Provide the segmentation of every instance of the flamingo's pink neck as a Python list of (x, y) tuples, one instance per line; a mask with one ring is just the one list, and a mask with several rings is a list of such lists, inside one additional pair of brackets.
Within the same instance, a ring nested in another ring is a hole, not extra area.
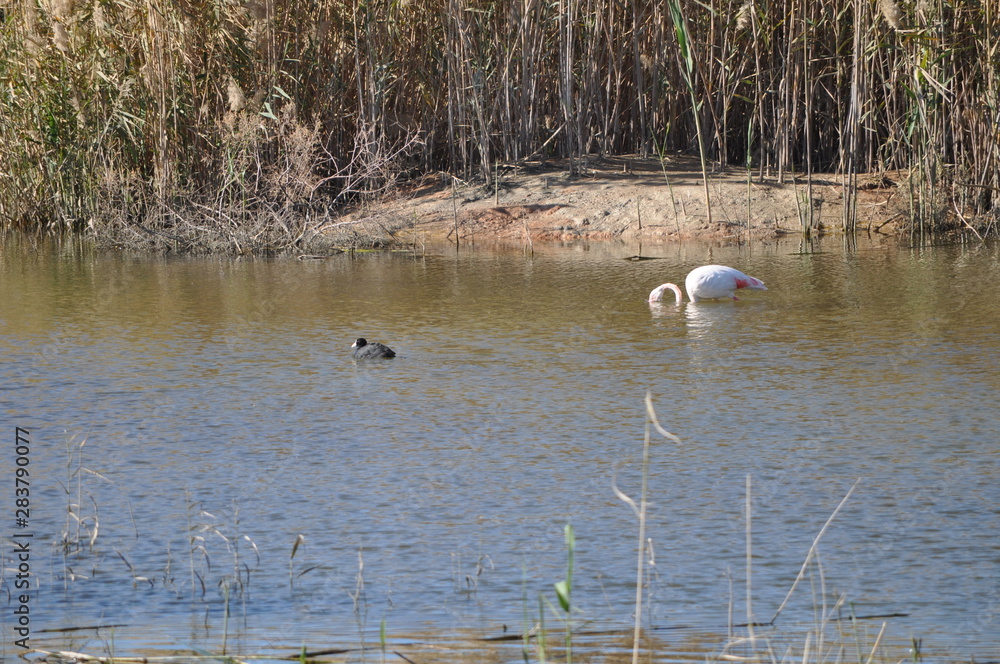
[(649, 302), (662, 302), (664, 291), (668, 289), (673, 291), (675, 296), (675, 304), (681, 304), (683, 300), (683, 295), (681, 289), (676, 285), (671, 283), (667, 283), (659, 286), (650, 293)]
[(673, 291), (675, 295), (675, 303), (680, 305), (683, 301), (683, 295), (680, 287), (672, 283), (668, 283), (667, 287)]

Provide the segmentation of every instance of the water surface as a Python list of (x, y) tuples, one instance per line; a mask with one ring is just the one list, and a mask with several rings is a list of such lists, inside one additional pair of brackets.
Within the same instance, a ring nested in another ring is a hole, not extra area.
[[(680, 647), (679, 627), (704, 647), (747, 618), (745, 500), (749, 475), (752, 495), (752, 615), (770, 621), (796, 577), (816, 534), (855, 482), (861, 481), (820, 542), (819, 559), (776, 623), (812, 628), (815, 608), (846, 598), (842, 615), (889, 616), (887, 644), (922, 638), (924, 651), (947, 660), (990, 659), (1000, 650), (1000, 455), (1000, 369), (1000, 252), (995, 245), (914, 249), (869, 245), (846, 251), (833, 239), (803, 252), (798, 244), (722, 249), (695, 245), (642, 247), (655, 260), (627, 261), (637, 248), (615, 244), (505, 251), (447, 248), (427, 253), (343, 256), (324, 261), (127, 258), (8, 245), (2, 254), (0, 402), (8, 440), (18, 425), (31, 431), (34, 644), (105, 654), (109, 630), (53, 634), (41, 630), (112, 624), (118, 654), (220, 650), (224, 631), (230, 652), (282, 654), (376, 643), (381, 622), (399, 648), (414, 640), (493, 637), (537, 620), (539, 592), (555, 603), (551, 585), (565, 576), (564, 524), (573, 524), (577, 543), (572, 590), (579, 630), (629, 630), (634, 610), (638, 521), (611, 486), (638, 498), (647, 390), (661, 422), (683, 443), (653, 437), (647, 535), (653, 549), (644, 622), (665, 640), (660, 657)], [(682, 305), (646, 303), (648, 291), (702, 263), (729, 263), (763, 280), (770, 290), (729, 302)], [(393, 361), (355, 362), (349, 346), (358, 335), (387, 343), (400, 355)], [(14, 453), (0, 458), (2, 477), (12, 478)], [(4, 653), (15, 653), (8, 624)], [(226, 596), (233, 618), (223, 629)], [(882, 619), (864, 622), (875, 636)]]

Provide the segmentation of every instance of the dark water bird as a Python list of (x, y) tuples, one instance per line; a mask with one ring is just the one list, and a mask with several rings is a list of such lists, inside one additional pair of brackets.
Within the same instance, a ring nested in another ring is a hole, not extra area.
[(369, 359), (392, 358), (396, 356), (396, 353), (386, 345), (376, 342), (369, 343), (365, 338), (358, 338), (351, 347), (355, 349), (353, 356), (358, 359)]
[[(737, 300), (735, 293), (736, 289), (746, 288), (754, 290), (768, 290), (761, 280), (749, 276), (733, 268), (719, 265), (709, 265), (696, 268), (687, 275), (685, 282), (685, 287), (691, 302), (723, 298)], [(649, 296), (649, 302), (661, 302), (664, 292), (668, 289), (674, 292), (676, 304), (680, 304), (683, 299), (682, 293), (679, 287), (672, 283), (667, 283), (659, 286), (652, 291)]]

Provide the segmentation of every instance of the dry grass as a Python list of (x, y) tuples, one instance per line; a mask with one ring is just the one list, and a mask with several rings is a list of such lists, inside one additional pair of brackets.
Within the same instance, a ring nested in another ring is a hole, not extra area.
[[(675, 0), (668, 9), (653, 1), (437, 0), (426, 2), (320, 0), (307, 5), (267, 0), (248, 3), (12, 0), (2, 12), (0, 214), (8, 228), (85, 230), (107, 241), (161, 247), (262, 251), (304, 246), (347, 205), (392, 193), (399, 179), (439, 170), (489, 181), (498, 164), (558, 156), (571, 165), (584, 155), (683, 151), (704, 154), (706, 177), (730, 165), (784, 180), (797, 176), (808, 198), (812, 173), (840, 171), (846, 199), (853, 197), (858, 173), (903, 169), (915, 173), (907, 190), (916, 234), (949, 223), (995, 229), (1000, 191), (1000, 18), (995, 3), (804, 0)], [(852, 229), (857, 218), (848, 205), (843, 225)]]

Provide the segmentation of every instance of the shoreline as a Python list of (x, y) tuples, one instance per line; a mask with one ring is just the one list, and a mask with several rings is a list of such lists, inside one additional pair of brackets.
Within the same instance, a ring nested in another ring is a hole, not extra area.
[[(570, 176), (565, 162), (538, 163), (507, 169), (493, 186), (460, 181), (447, 174), (427, 177), (399, 188), (396, 195), (382, 202), (362, 204), (344, 216), (344, 224), (357, 236), (359, 229), (373, 236), (387, 234), (395, 239), (461, 242), (489, 239), (533, 242), (624, 239), (663, 242), (698, 240), (726, 243), (748, 240), (761, 241), (804, 232), (803, 221), (812, 206), (812, 234), (844, 233), (843, 189), (840, 175), (813, 174), (811, 185), (798, 176), (787, 176), (784, 183), (733, 170), (709, 175), (710, 222), (702, 177), (696, 158), (672, 157), (661, 166), (660, 160), (624, 156), (587, 159), (578, 163), (578, 174)], [(859, 176), (856, 233), (868, 232), (893, 237), (906, 230), (905, 200), (895, 178)]]

